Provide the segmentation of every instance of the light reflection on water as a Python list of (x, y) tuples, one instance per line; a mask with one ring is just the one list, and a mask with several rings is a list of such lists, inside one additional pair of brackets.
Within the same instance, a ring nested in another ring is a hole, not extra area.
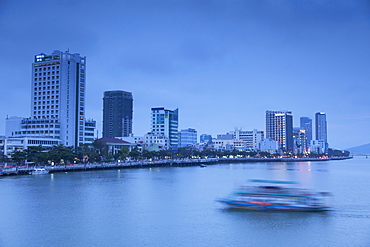
[[(320, 162), (223, 164), (208, 166), (204, 168), (196, 167), (113, 170), (105, 171), (60, 173), (36, 176), (4, 177), (0, 179), (1, 189), (0, 212), (0, 246), (257, 246), (370, 246), (370, 198), (363, 193), (370, 179), (370, 160), (356, 158), (352, 160)], [(321, 213), (295, 212), (272, 212), (228, 210), (214, 200), (228, 194), (232, 188), (254, 178), (298, 181), (305, 187), (334, 192), (334, 211)]]

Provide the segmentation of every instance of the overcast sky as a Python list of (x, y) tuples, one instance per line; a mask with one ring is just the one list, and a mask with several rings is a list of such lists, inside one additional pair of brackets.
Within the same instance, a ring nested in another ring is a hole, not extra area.
[(328, 124), (328, 142), (331, 147), (341, 149), (370, 143), (370, 1), (311, 0), (289, 1), (215, 0), (157, 1), (141, 0), (137, 1), (51, 0), (0, 0), (0, 71), (1, 81), (0, 134), (5, 134), (5, 120), (7, 116), (29, 117), (31, 106), (31, 66), (34, 55), (41, 53), (51, 54), (54, 50), (69, 51), (87, 57), (87, 98), (86, 117), (96, 119), (101, 137), (103, 92), (109, 90), (122, 90), (132, 92), (134, 97), (134, 135), (143, 135), (150, 130), (150, 107), (179, 108), (179, 129), (195, 128), (199, 135), (205, 133), (215, 136), (237, 128), (265, 130), (265, 110), (291, 110), (294, 116), (294, 126), (299, 126), (299, 118), (303, 116), (313, 118), (316, 112), (326, 112)]

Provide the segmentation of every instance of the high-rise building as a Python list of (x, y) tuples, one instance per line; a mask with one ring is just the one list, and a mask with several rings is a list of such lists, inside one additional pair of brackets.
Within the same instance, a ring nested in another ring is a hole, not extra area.
[(280, 150), (285, 151), (293, 151), (293, 116), (291, 111), (272, 111), (266, 110), (266, 138), (272, 139), (278, 142)]
[(127, 92), (119, 90), (109, 91), (104, 92), (103, 105), (103, 137), (111, 138), (120, 137), (127, 137), (132, 135), (133, 106), (133, 97), (131, 92)]
[(328, 152), (327, 133), (327, 128), (326, 113), (322, 112), (317, 112), (315, 115), (315, 132), (316, 140), (321, 141), (323, 141), (325, 145), (325, 149), (324, 150), (326, 154)]
[(197, 132), (196, 130), (192, 128), (187, 128), (189, 129), (182, 129), (179, 133), (179, 145), (180, 147), (184, 147), (192, 145), (197, 143)]
[(160, 107), (158, 108), (152, 108), (151, 111), (152, 111), (151, 118), (151, 133), (155, 135), (164, 135), (169, 138), (170, 145), (169, 149), (176, 150), (178, 147), (179, 138), (178, 131), (178, 109), (172, 110), (165, 109), (164, 107)]
[(310, 143), (312, 139), (312, 119), (307, 117), (301, 117), (300, 120), (300, 128), (305, 130), (307, 140), (307, 144), (311, 144)]
[(48, 55), (42, 53), (35, 56), (33, 65), (32, 82), (31, 120), (34, 121), (42, 120), (47, 121), (48, 128), (53, 128), (56, 126), (60, 126), (59, 132), (62, 143), (67, 146), (76, 146), (93, 140), (93, 136), (85, 136), (85, 128), (90, 129), (89, 134), (91, 134), (91, 128), (95, 128), (95, 121), (86, 121), (85, 117), (86, 71), (86, 57), (82, 57), (77, 53), (63, 52), (56, 50), (52, 54)]
[[(21, 119), (18, 123), (18, 127), (14, 125), (15, 121), (12, 121), (11, 132), (13, 137), (51, 138), (60, 140), (60, 143), (66, 146), (78, 146), (85, 143), (91, 143), (94, 139), (95, 128), (96, 124), (94, 120), (86, 120), (85, 115), (86, 71), (86, 57), (82, 57), (77, 53), (72, 54), (68, 52), (63, 52), (56, 50), (50, 55), (42, 53), (35, 56), (32, 65), (31, 110), (31, 117)], [(16, 131), (17, 127), (20, 130)]]

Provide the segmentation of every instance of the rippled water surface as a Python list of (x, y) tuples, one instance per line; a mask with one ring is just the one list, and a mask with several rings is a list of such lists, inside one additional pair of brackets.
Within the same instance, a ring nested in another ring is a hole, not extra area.
[[(195, 246), (364, 246), (370, 246), (370, 159), (358, 157), (350, 160), (321, 162), (223, 164), (208, 166), (204, 168), (196, 167), (137, 169), (60, 173), (43, 175), (4, 177), (0, 178), (0, 246)], [(304, 187), (333, 192), (334, 210), (326, 213), (290, 212), (270, 212), (229, 210), (214, 200), (226, 195), (236, 186), (252, 178), (290, 180), (299, 181)]]

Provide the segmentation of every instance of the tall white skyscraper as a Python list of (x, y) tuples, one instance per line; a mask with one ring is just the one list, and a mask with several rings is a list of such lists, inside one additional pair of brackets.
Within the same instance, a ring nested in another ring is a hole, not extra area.
[[(86, 68), (86, 57), (82, 57), (77, 53), (72, 54), (68, 52), (63, 52), (56, 50), (50, 55), (41, 53), (35, 56), (32, 66), (32, 80), (31, 121), (45, 121), (44, 134), (53, 134), (46, 132), (48, 128), (52, 129), (54, 136), (58, 136), (64, 146), (76, 146), (93, 140), (93, 134), (91, 137), (91, 131), (95, 126), (95, 121), (86, 121), (85, 116)], [(86, 127), (88, 131), (87, 136), (85, 132)]]
[(160, 107), (158, 108), (152, 108), (151, 111), (152, 111), (151, 118), (151, 133), (155, 135), (163, 135), (169, 138), (170, 144), (170, 148), (174, 150), (178, 148), (179, 141), (178, 126), (178, 109), (172, 110), (165, 109), (164, 107)]
[(86, 58), (81, 56), (77, 53), (73, 54), (56, 50), (50, 55), (42, 53), (35, 56), (32, 65), (31, 109), (31, 118), (24, 118), (18, 122), (19, 127), (14, 125), (15, 122), (8, 118), (9, 127), (11, 136), (16, 137), (48, 138), (59, 139), (61, 144), (75, 147), (85, 143), (91, 143), (94, 139), (94, 134), (96, 125), (95, 121), (86, 119), (85, 116), (86, 71)]

